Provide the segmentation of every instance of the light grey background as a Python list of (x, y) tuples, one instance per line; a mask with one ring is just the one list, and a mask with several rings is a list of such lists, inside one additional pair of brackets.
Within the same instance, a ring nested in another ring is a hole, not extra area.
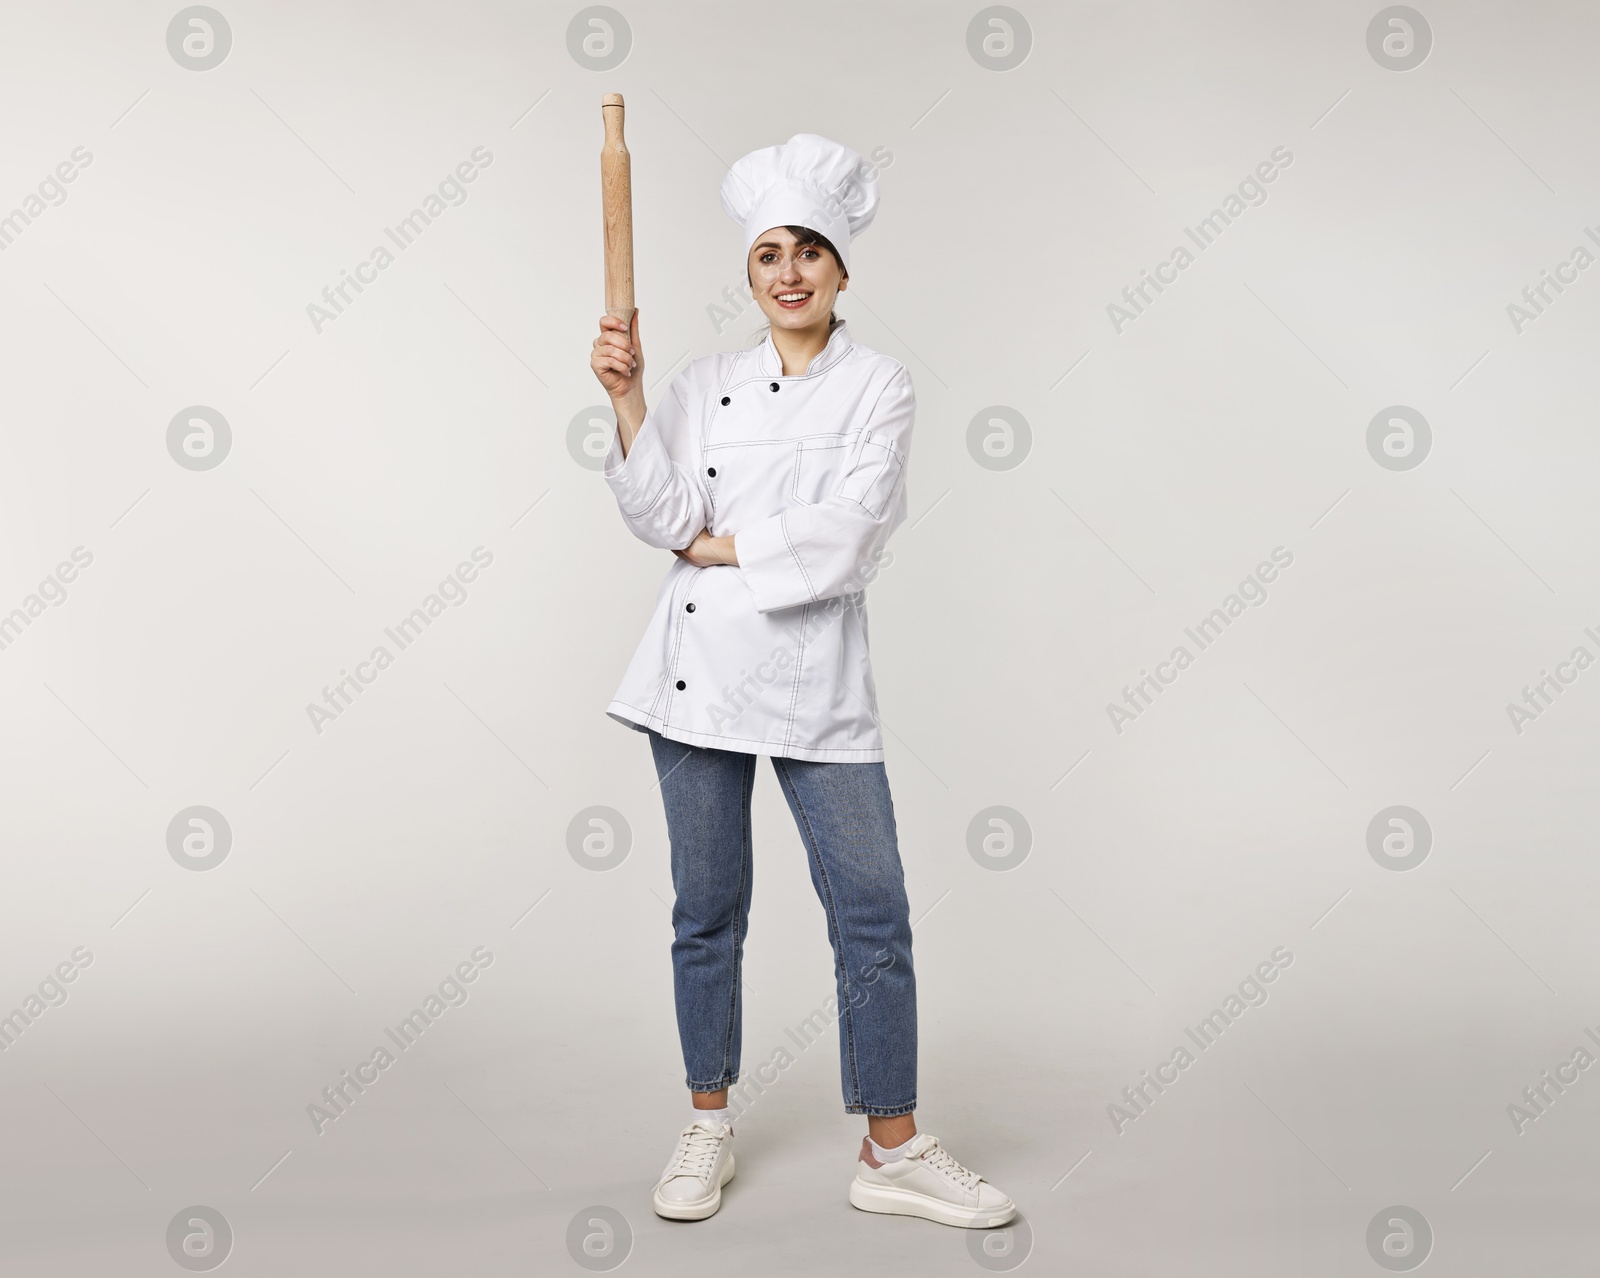
[[(1584, 673), (1519, 733), (1505, 707), (1598, 629), (1594, 340), (1600, 272), (1587, 270), (1519, 333), (1506, 309), (1600, 222), (1593, 155), (1599, 15), (1585, 4), (1426, 3), (1429, 56), (1402, 73), (1368, 52), (1375, 3), (1027, 4), (1028, 56), (1007, 71), (968, 51), (976, 4), (626, 4), (627, 58), (599, 72), (568, 50), (576, 5), (221, 3), (233, 45), (213, 70), (182, 66), (165, 43), (177, 5), (9, 5), (0, 65), (0, 213), (16, 208), (79, 146), (93, 161), (0, 252), (0, 614), (17, 607), (80, 545), (94, 561), (0, 653), (3, 1012), (82, 946), (93, 959), (0, 1057), (4, 1251), (10, 1273), (168, 1275), (167, 1224), (193, 1204), (219, 1212), (234, 1232), (228, 1274), (575, 1273), (567, 1227), (593, 1205), (622, 1213), (629, 1273), (981, 1272), (965, 1231), (854, 1212), (844, 1197), (862, 1124), (842, 1113), (832, 1030), (751, 1108), (722, 1213), (693, 1227), (655, 1219), (647, 1197), (686, 1108), (671, 1000), (666, 834), (646, 741), (603, 716), (669, 560), (628, 537), (603, 480), (569, 448), (569, 423), (604, 400), (586, 362), (601, 302), (600, 94), (627, 95), (641, 325), (653, 395), (688, 358), (748, 343), (756, 309), (719, 328), (708, 310), (744, 272), (716, 191), (727, 163), (804, 130), (890, 157), (841, 309), (858, 341), (906, 362), (919, 396), (908, 518), (870, 600), (883, 727), (917, 935), (922, 1124), (1022, 1204), (1029, 1273), (1375, 1274), (1367, 1226), (1393, 1205), (1421, 1212), (1434, 1234), (1427, 1272), (1488, 1276), (1589, 1262), (1600, 1076), (1586, 1071), (1519, 1133), (1507, 1110), (1597, 1027), (1594, 740), (1600, 672)], [(833, 989), (826, 935), (791, 818), (763, 761), (743, 1063), (761, 1064)], [(478, 946), (494, 956), (469, 993), (319, 1136), (306, 1110)], [(305, 709), (479, 545), (493, 564), (339, 719), (316, 732)], [(1135, 721), (1116, 731), (1106, 710), (1279, 545), (1293, 565)], [(1120, 1134), (1107, 1110), (1278, 946), (1294, 959), (1254, 1006)], [(1253, 206), (1119, 334), (1106, 310), (1279, 146), (1294, 157)], [(493, 163), (320, 334), (306, 309), (481, 145)], [(1420, 811), (1434, 835), (1421, 865), (1397, 872), (1368, 854), (1368, 822), (1394, 804)], [(1413, 470), (1384, 469), (1367, 450), (1368, 422), (1394, 404), (1423, 414), (1433, 447)], [(194, 404), (220, 412), (233, 436), (222, 464), (195, 472), (168, 455), (168, 422)], [(968, 851), (968, 822), (998, 804), (1025, 818), (1033, 844), (1016, 869), (991, 871)], [(232, 849), (205, 872), (168, 855), (167, 824), (192, 804), (224, 814)], [(569, 822), (599, 804), (628, 822), (628, 856), (601, 873), (568, 853)], [(998, 405), (1027, 421), (1032, 445), (1009, 470), (979, 465), (968, 424)]]

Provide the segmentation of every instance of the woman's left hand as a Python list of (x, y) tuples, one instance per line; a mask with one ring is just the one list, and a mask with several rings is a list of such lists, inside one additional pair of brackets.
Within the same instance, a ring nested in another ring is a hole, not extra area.
[(738, 566), (736, 555), (733, 536), (713, 537), (707, 529), (703, 529), (685, 549), (674, 549), (673, 553), (699, 567), (721, 565)]

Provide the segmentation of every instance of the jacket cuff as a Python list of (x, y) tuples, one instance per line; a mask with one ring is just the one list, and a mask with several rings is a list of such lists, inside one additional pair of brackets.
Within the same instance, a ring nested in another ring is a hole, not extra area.
[(648, 412), (624, 458), (620, 442), (620, 425), (614, 429), (603, 462), (603, 475), (614, 494), (620, 509), (627, 515), (641, 515), (657, 501), (673, 477), (672, 461), (660, 439), (660, 433), (653, 420), (653, 412)]
[(735, 556), (746, 583), (752, 591), (758, 613), (813, 602), (815, 596), (800, 560), (789, 544), (784, 527), (784, 516), (779, 514), (760, 521), (734, 533)]

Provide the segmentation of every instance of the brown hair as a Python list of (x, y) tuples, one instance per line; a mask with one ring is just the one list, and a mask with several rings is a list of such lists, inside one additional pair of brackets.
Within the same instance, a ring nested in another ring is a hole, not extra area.
[[(834, 258), (840, 270), (842, 281), (848, 280), (848, 270), (845, 266), (837, 249), (827, 237), (808, 227), (797, 225), (789, 225), (784, 228), (795, 238), (797, 248), (812, 245), (826, 249)], [(829, 328), (838, 322), (835, 313), (830, 309)], [(747, 283), (753, 291), (753, 280), (750, 275), (749, 266), (747, 260)]]

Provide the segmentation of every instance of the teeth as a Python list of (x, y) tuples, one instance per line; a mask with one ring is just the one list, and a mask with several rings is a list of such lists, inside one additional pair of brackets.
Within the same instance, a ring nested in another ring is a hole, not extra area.
[(798, 301), (810, 296), (810, 294), (802, 293), (779, 295), (778, 301)]

